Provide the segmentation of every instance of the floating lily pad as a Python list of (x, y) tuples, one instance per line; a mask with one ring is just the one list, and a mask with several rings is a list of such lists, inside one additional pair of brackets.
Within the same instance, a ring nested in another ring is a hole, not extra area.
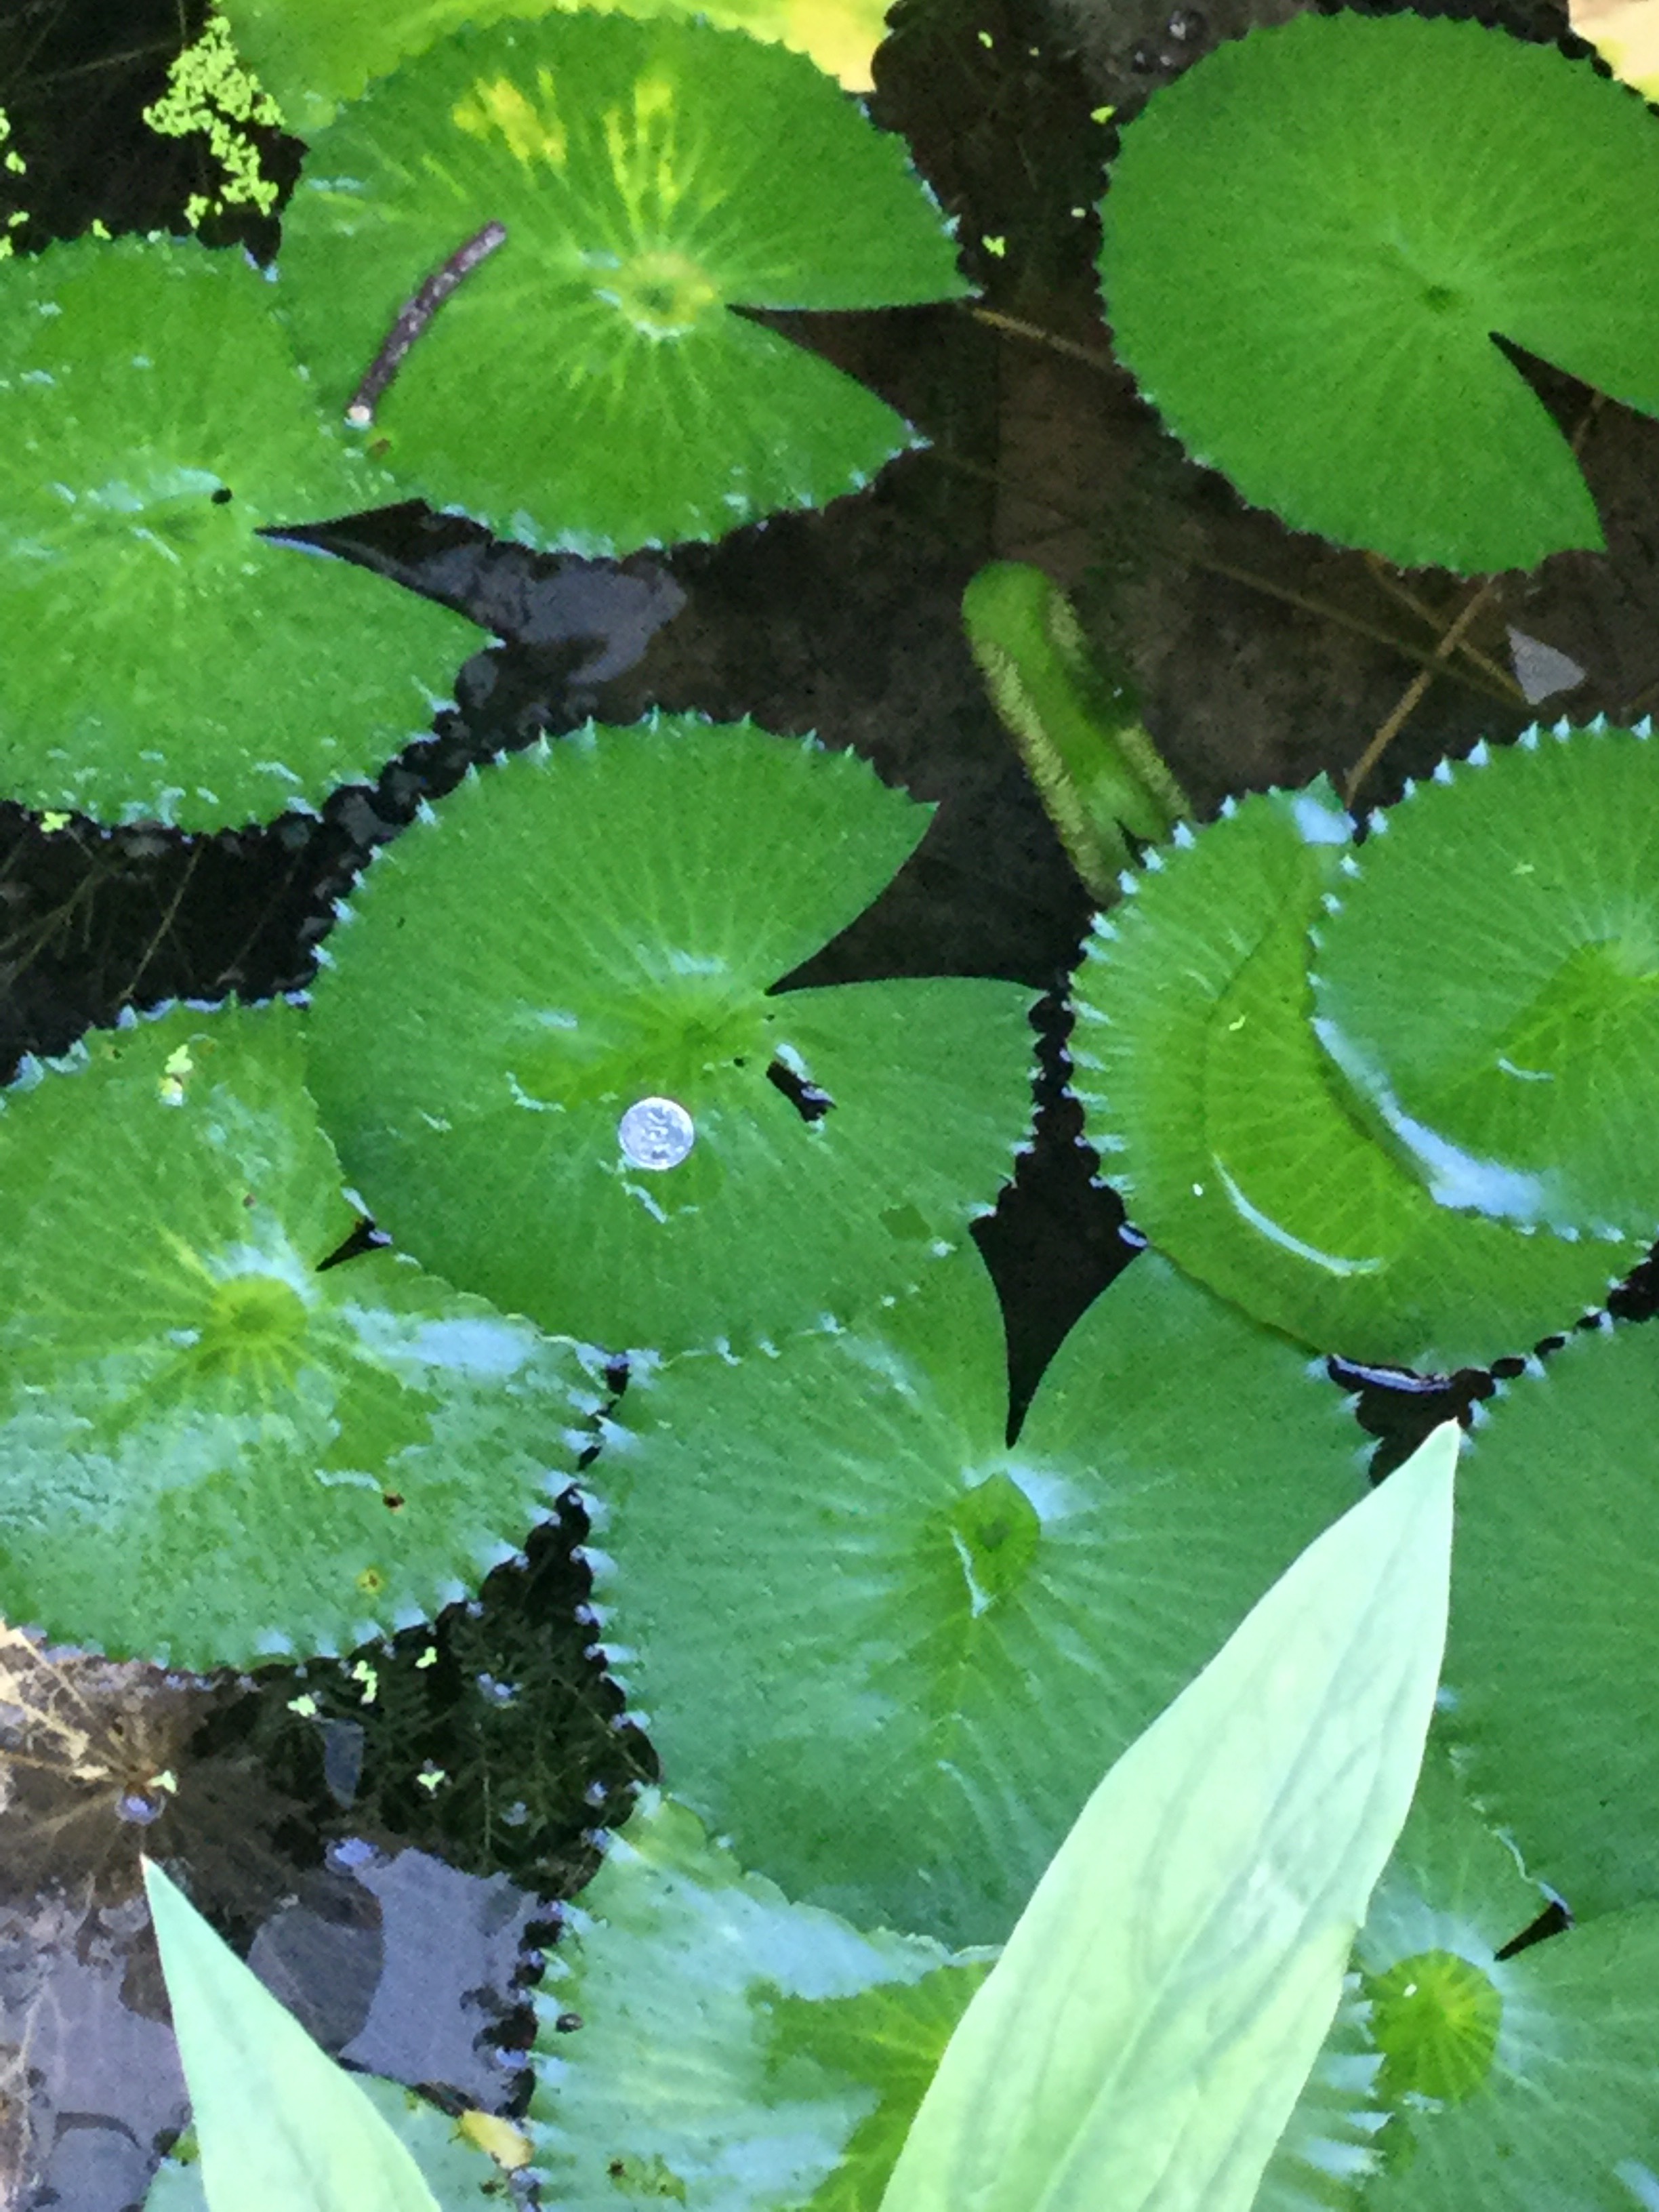
[(732, 307), (830, 309), (908, 304), (963, 294), (948, 231), (896, 137), (884, 136), (804, 57), (705, 23), (665, 16), (647, 23), (583, 10), (459, 33), (404, 65), (319, 135), (284, 220), (281, 299), (327, 406), (343, 416), (406, 301), (493, 223), (506, 239), (457, 284), (411, 348), (363, 434), (407, 490), (528, 543), (594, 553), (721, 534), (775, 508), (822, 503), (860, 487), (915, 438), (897, 414), (819, 357), (729, 312)]
[(1016, 1446), (1007, 1448), (1005, 1345), (996, 1297), (976, 1253), (963, 1251), (921, 1293), (846, 1331), (801, 1339), (735, 1364), (707, 1356), (635, 1380), (623, 1405), (629, 1432), (594, 1470), (601, 1517), (594, 1569), (605, 1645), (676, 1790), (790, 1893), (869, 1923), (921, 1929), (953, 1942), (1003, 1938), (1098, 1778), (1205, 1662), (1292, 1557), (1357, 1493), (1357, 1462), (1340, 1400), (1304, 1358), (1151, 1256), (1139, 1259), (1079, 1322), (1044, 1377)]
[[(1646, 1906), (1595, 1917), (1505, 1958), (1498, 1954), (1542, 1911), (1546, 1900), (1468, 1802), (1443, 1753), (1432, 1741), (1413, 1812), (1357, 1942), (1373, 2042), (1382, 2062), (1377, 2084), (1388, 2120), (1377, 2141), (1383, 2168), (1358, 2199), (1369, 2212), (1597, 2212), (1648, 2203), (1659, 2185), (1659, 2089), (1649, 2057), (1659, 2035), (1659, 1910)], [(1460, 1473), (1459, 1547), (1465, 1542), (1464, 1511), (1482, 1454)]]
[(30, 805), (115, 821), (153, 819), (191, 830), (240, 825), (295, 806), (314, 810), (339, 783), (367, 778), (430, 726), (433, 712), (482, 634), (465, 619), (350, 565), (259, 536), (259, 530), (369, 507), (391, 495), (388, 482), (322, 419), (272, 313), (270, 290), (242, 257), (178, 241), (76, 240), (0, 266), (0, 791)]
[[(479, 27), (508, 16), (529, 20), (552, 11), (546, 0), (425, 0), (396, 8), (341, 5), (339, 0), (224, 0), (223, 10), (241, 52), (257, 70), (264, 89), (277, 100), (292, 131), (311, 136), (332, 119), (341, 102), (360, 97), (370, 82), (468, 22)], [(599, 0), (599, 7), (639, 18), (700, 14), (713, 23), (781, 43), (805, 54), (852, 91), (871, 87), (871, 58), (884, 32), (884, 0), (709, 0), (694, 9), (676, 0)]]
[(1381, 816), (1315, 935), (1316, 1031), (1397, 1152), (1441, 1203), (1578, 1232), (1654, 1237), (1659, 1222), (1659, 752), (1644, 730), (1571, 732), (1565, 724), (1492, 753), (1484, 746)]
[(550, 2178), (550, 2198), (568, 2212), (607, 2212), (664, 2199), (703, 2212), (877, 2212), (885, 2179), (936, 2061), (988, 1962), (951, 1954), (925, 1939), (882, 1931), (867, 1936), (830, 1913), (790, 1902), (772, 1882), (746, 1872), (681, 1804), (647, 1791), (578, 1905), (564, 1909), (564, 1929), (538, 1997), (537, 2088), (530, 2112), (537, 2166)]
[(1659, 232), (1659, 137), (1639, 98), (1557, 52), (1468, 22), (1305, 15), (1221, 46), (1152, 100), (1125, 132), (1103, 207), (1101, 266), (1116, 351), (1188, 450), (1295, 527), (1376, 550), (1395, 562), (1474, 571), (1531, 567), (1553, 550), (1604, 544), (1592, 501), (1569, 446), (1494, 334), (1641, 410), (1659, 414), (1659, 300), (1651, 280), (1651, 241)]
[(771, 994), (767, 988), (857, 915), (918, 843), (927, 813), (854, 757), (736, 726), (663, 717), (627, 730), (597, 730), (510, 758), (464, 785), (375, 860), (315, 987), (311, 1077), (328, 1127), (374, 1217), (420, 1259), (507, 1308), (611, 1346), (673, 1348), (785, 1332), (911, 1287), (992, 1200), (1030, 1121), (1030, 992), (1006, 983), (959, 978), (883, 981)]
[(1089, 1135), (1140, 1228), (1178, 1264), (1260, 1319), (1326, 1352), (1443, 1372), (1522, 1351), (1596, 1306), (1640, 1254), (1640, 1241), (1574, 1243), (1444, 1208), (1361, 1127), (1313, 1030), (1307, 932), (1344, 866), (1343, 822), (1316, 793), (1253, 796), (1194, 837), (1182, 832), (1122, 905), (1098, 922), (1074, 986), (1079, 1022), (1071, 1044)]
[(1653, 1407), (1659, 1402), (1659, 1332), (1649, 1326), (1576, 1334), (1538, 1370), (1502, 1387), (1483, 1417), (1462, 1492), (1455, 1604), (1445, 1679), (1456, 1697), (1448, 1723), (1468, 1756), (1471, 1784), (1515, 1838), (1531, 1870), (1559, 1888), (1577, 1915), (1659, 1899), (1659, 1488)]
[(282, 1004), (255, 1009), (174, 1009), (161, 1018), (100, 1033), (0, 1095), (0, 1613), (68, 1641), (204, 1669), (281, 1653), (334, 1652), (432, 1615), (513, 1553), (568, 1480), (598, 1395), (574, 1346), (552, 1344), (381, 1249), (318, 1272), (353, 1224), (335, 1161), (301, 1083), (301, 1018)]

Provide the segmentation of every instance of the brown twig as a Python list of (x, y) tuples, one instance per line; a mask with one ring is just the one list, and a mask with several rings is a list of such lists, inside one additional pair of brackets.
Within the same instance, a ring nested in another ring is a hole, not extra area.
[[(1376, 555), (1368, 551), (1364, 556), (1368, 568), (1377, 585), (1420, 618), (1438, 636), (1442, 624), (1437, 613)], [(1508, 700), (1526, 704), (1526, 695), (1511, 673), (1463, 637), (1458, 646), (1465, 659), (1492, 679)]]
[(1421, 669), (1394, 709), (1379, 727), (1348, 777), (1344, 792), (1344, 804), (1352, 811), (1356, 795), (1392, 740), (1422, 698), (1437, 673), (1441, 673), (1468, 629), (1492, 598), (1498, 582), (1498, 576), (1489, 576), (1469, 599), (1441, 638), (1427, 665)]
[(971, 319), (986, 325), (1054, 351), (1108, 374), (1117, 374), (1118, 365), (1107, 352), (1050, 331), (1042, 326), (982, 306), (969, 305), (967, 310)]
[(507, 240), (507, 228), (499, 222), (492, 220), (470, 238), (424, 282), (400, 311), (379, 352), (361, 381), (345, 410), (347, 421), (360, 428), (373, 424), (376, 407), (398, 374), (405, 357), (447, 299), (466, 276)]

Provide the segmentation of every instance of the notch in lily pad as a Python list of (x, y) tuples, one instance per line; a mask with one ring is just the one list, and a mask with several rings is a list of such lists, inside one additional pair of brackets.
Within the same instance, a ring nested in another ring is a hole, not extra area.
[(329, 1130), (378, 1222), (426, 1265), (545, 1327), (621, 1349), (753, 1343), (909, 1290), (990, 1204), (1030, 1124), (1030, 993), (1010, 983), (969, 978), (906, 979), (778, 992), (773, 987), (860, 913), (918, 844), (929, 813), (852, 754), (690, 717), (656, 717), (633, 728), (599, 728), (507, 758), (463, 784), (375, 860), (325, 953), (313, 997), (310, 1077)]
[(1006, 1346), (997, 1295), (977, 1251), (967, 1248), (933, 1270), (916, 1296), (740, 1360), (689, 1356), (635, 1376), (618, 1412), (624, 1429), (592, 1471), (600, 1526), (594, 1588), (615, 1674), (644, 1713), (665, 1771), (699, 1814), (796, 1896), (868, 1925), (915, 1929), (953, 1944), (1003, 1938), (1097, 1778), (1222, 1642), (1263, 1588), (1358, 1492), (1360, 1475), (1342, 1400), (1295, 1349), (1147, 1254), (1136, 1260), (1080, 1320), (1043, 1376), (1015, 1445), (1008, 1446)]
[(465, 30), (445, 39), (374, 86), (319, 136), (284, 220), (281, 300), (326, 404), (346, 415), (400, 321), (471, 241), (500, 233), (500, 245), (447, 289), (375, 398), (368, 447), (410, 492), (528, 544), (597, 554), (720, 535), (768, 513), (854, 491), (916, 439), (897, 414), (826, 361), (730, 309), (848, 309), (913, 304), (963, 294), (948, 228), (896, 137), (883, 133), (800, 53), (672, 14), (645, 21), (582, 9)]
[(353, 565), (276, 541), (281, 527), (378, 505), (392, 488), (320, 413), (273, 314), (270, 289), (242, 258), (183, 241), (87, 239), (0, 264), (0, 607), (9, 644), (0, 656), (0, 790), (37, 809), (84, 814), (104, 823), (151, 820), (191, 830), (241, 826), (295, 808), (314, 811), (338, 784), (368, 779), (430, 724), (460, 662), (483, 641), (472, 623)]
[(208, 1011), (187, 1006), (91, 1036), (64, 1060), (33, 1066), (0, 1100), (0, 1612), (60, 1640), (204, 1670), (279, 1655), (336, 1652), (434, 1615), (514, 1552), (568, 1484), (603, 1392), (596, 1355), (546, 1340), (380, 1249), (323, 1269), (353, 1218), (302, 1079), (300, 1014), (279, 1003)]
[(1639, 97), (1557, 52), (1468, 22), (1405, 14), (1304, 15), (1222, 46), (1156, 95), (1126, 129), (1103, 204), (1100, 266), (1116, 352), (1191, 455), (1291, 525), (1410, 566), (1432, 564), (1467, 573), (1532, 567), (1554, 550), (1605, 544), (1595, 506), (1566, 440), (1495, 338), (1499, 337), (1640, 411), (1659, 415), (1659, 299), (1651, 279), (1651, 240), (1659, 234), (1659, 136)]

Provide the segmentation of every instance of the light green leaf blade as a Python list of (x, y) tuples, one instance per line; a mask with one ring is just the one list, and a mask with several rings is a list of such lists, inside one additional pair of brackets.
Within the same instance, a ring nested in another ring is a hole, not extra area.
[[(502, 2166), (464, 2136), (459, 2124), (433, 2102), (395, 2080), (368, 2074), (348, 2077), (409, 2153), (442, 2212), (501, 2212), (506, 2201)], [(144, 2202), (144, 2212), (215, 2212), (205, 2195), (198, 2147), (191, 2130), (159, 2167)]]
[(1480, 1413), (1464, 1486), (1454, 1623), (1447, 1654), (1448, 1731), (1468, 1760), (1470, 1785), (1514, 1838), (1532, 1873), (1556, 1887), (1579, 1916), (1659, 1899), (1659, 1544), (1656, 1538), (1655, 1404), (1659, 1401), (1659, 1334), (1650, 1323), (1575, 1334), (1542, 1364), (1500, 1388)]
[(319, 2048), (292, 2016), (214, 1932), (159, 1866), (146, 1860), (144, 1880), (194, 2116), (210, 2212), (439, 2212), (438, 2203), (410, 2154), (356, 2084)]
[(1640, 1256), (1641, 1241), (1564, 1240), (1443, 1207), (1354, 1116), (1347, 1088), (1313, 1033), (1308, 933), (1350, 860), (1340, 824), (1316, 786), (1308, 793), (1250, 796), (1195, 836), (1180, 830), (1110, 916), (1099, 920), (1073, 988), (1079, 1018), (1071, 1048), (1088, 1133), (1137, 1224), (1180, 1265), (1261, 1320), (1328, 1352), (1445, 1373), (1529, 1347), (1604, 1301), (1608, 1287)]
[(1659, 1080), (1659, 752), (1645, 729), (1571, 731), (1564, 724), (1444, 769), (1382, 815), (1313, 935), (1316, 1030), (1375, 1127), (1440, 1203), (1578, 1234), (1651, 1238), (1659, 1226), (1659, 1121), (1651, 1104)]
[(375, 412), (369, 447), (413, 494), (469, 514), (502, 536), (594, 554), (721, 534), (763, 514), (854, 491), (915, 439), (898, 415), (817, 356), (729, 312), (734, 306), (824, 309), (912, 303), (963, 293), (949, 234), (896, 137), (882, 135), (802, 56), (701, 22), (665, 15), (647, 22), (586, 10), (462, 32), (406, 64), (320, 135), (284, 221), (281, 300), (326, 405), (343, 414), (404, 302), (466, 242), (495, 222), (506, 240), (459, 283), (413, 346)]
[(996, 1295), (976, 1252), (966, 1249), (933, 1272), (921, 1292), (851, 1326), (732, 1363), (708, 1356), (635, 1376), (617, 1412), (626, 1429), (594, 1466), (596, 1595), (611, 1667), (641, 1714), (672, 1784), (743, 1856), (800, 1897), (866, 1923), (913, 1928), (955, 1943), (1005, 1936), (1097, 1777), (1195, 1673), (1267, 1583), (1356, 1493), (1358, 1468), (1341, 1400), (1297, 1352), (1146, 1255), (1079, 1322), (1047, 1372), (1015, 1446), (1007, 1446), (1005, 1346)]
[(64, 1640), (203, 1669), (290, 1651), (337, 1651), (432, 1616), (518, 1548), (574, 1474), (589, 1418), (604, 1398), (589, 1354), (546, 1340), (382, 1249), (319, 1271), (356, 1218), (301, 1079), (301, 1015), (276, 1004), (209, 1012), (187, 1006), (89, 1038), (64, 1061), (34, 1068), (0, 1097), (0, 1612)]
[[(312, 1085), (350, 1176), (382, 1224), (417, 1258), (509, 1310), (617, 1348), (750, 1341), (860, 1309), (915, 1285), (989, 1203), (1030, 1121), (1028, 992), (1010, 984), (967, 978), (886, 981), (775, 994), (767, 988), (857, 915), (920, 841), (927, 814), (856, 758), (756, 730), (661, 716), (629, 730), (595, 730), (507, 760), (462, 787), (376, 860), (325, 956), (312, 1018)], [(643, 1167), (623, 1118), (649, 1100), (669, 1101), (689, 1118), (691, 1147), (671, 1166)]]
[(1495, 333), (1632, 406), (1659, 413), (1659, 309), (1650, 280), (1650, 241), (1659, 229), (1659, 137), (1638, 98), (1556, 52), (1473, 23), (1308, 15), (1221, 46), (1153, 99), (1126, 131), (1103, 206), (1101, 268), (1116, 351), (1189, 451), (1295, 527), (1376, 550), (1395, 562), (1474, 571), (1531, 567), (1552, 550), (1604, 543), (1591, 499), (1563, 434), (1491, 336)]
[(747, 1871), (681, 1804), (647, 1790), (565, 1924), (538, 1999), (537, 2087), (530, 2111), (536, 2166), (550, 2177), (549, 2198), (568, 2212), (633, 2212), (672, 2200), (692, 2212), (875, 2211), (879, 2189), (940, 2047), (986, 1968), (984, 1956), (954, 1956), (926, 1939), (881, 1931), (866, 1936), (832, 1914), (792, 1902), (771, 1882)]
[(1458, 1430), (1449, 1425), (1299, 1557), (1198, 1678), (1117, 1762), (1083, 1811), (947, 2048), (883, 2199), (883, 2212), (1091, 2212), (1106, 2204), (1115, 2212), (1245, 2212), (1337, 2008), (1350, 1947), (1409, 1807), (1431, 1714), (1445, 1632)]
[(176, 241), (86, 239), (0, 264), (0, 791), (28, 805), (114, 821), (155, 819), (191, 830), (238, 826), (295, 807), (315, 811), (337, 785), (372, 777), (429, 723), (459, 664), (483, 639), (471, 623), (359, 568), (260, 536), (258, 531), (356, 511), (395, 495), (392, 486), (319, 413), (272, 311), (270, 289), (241, 256)]

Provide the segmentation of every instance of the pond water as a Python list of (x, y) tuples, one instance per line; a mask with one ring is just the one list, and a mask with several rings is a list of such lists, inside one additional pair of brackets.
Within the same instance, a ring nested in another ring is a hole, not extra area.
[[(1136, 672), (1152, 732), (1203, 815), (1229, 793), (1346, 773), (1434, 648), (1460, 587), (1438, 574), (1401, 580), (1285, 529), (1182, 455), (1107, 356), (1091, 270), (1104, 104), (1126, 111), (1218, 37), (1291, 12), (1291, 0), (1169, 10), (1166, 0), (1036, 5), (1033, 0), (902, 0), (875, 112), (908, 136), (1000, 323), (952, 307), (763, 319), (866, 380), (932, 439), (860, 496), (694, 545), (608, 562), (528, 555), (455, 520), (405, 507), (318, 530), (317, 542), (466, 611), (504, 640), (470, 661), (427, 741), (322, 814), (216, 838), (73, 825), (51, 835), (18, 806), (0, 804), (0, 1066), (60, 1049), (123, 1006), (302, 988), (337, 897), (371, 852), (478, 760), (595, 718), (626, 724), (656, 705), (850, 745), (939, 812), (889, 893), (792, 979), (801, 985), (903, 975), (998, 975), (1045, 991), (1039, 1139), (980, 1234), (1006, 1308), (1017, 1408), (1068, 1325), (1133, 1253), (1060, 1085), (1060, 990), (1088, 924), (1089, 903), (982, 693), (957, 620), (963, 583), (989, 557), (1040, 562)], [(574, 1893), (652, 1756), (593, 1658), (575, 1500), (468, 1607), (347, 1660), (205, 1682), (16, 1644), (0, 1703), (0, 2198), (18, 2207), (109, 2212), (136, 2203), (185, 2104), (136, 1869), (140, 1846), (186, 1871), (195, 1899), (331, 2051), (492, 2111), (522, 2108), (523, 1996), (557, 1899)], [(1385, 757), (1370, 794), (1531, 718), (1508, 677), (1514, 632), (1557, 657), (1525, 665), (1577, 684), (1545, 709), (1626, 718), (1659, 696), (1659, 426), (1607, 408), (1587, 428), (1582, 457), (1610, 531), (1608, 557), (1563, 556), (1498, 592), (1466, 655), (1431, 684)], [(197, 182), (198, 152), (160, 141), (138, 121), (181, 40), (174, 6), (14, 0), (0, 24), (0, 102), (29, 161), (26, 248), (103, 219), (118, 229), (167, 223)], [(1354, 1373), (1395, 1457), (1448, 1401)], [(1545, 402), (1576, 424), (1584, 394), (1540, 371)], [(1565, 15), (1539, 3), (1524, 22), (1553, 36)]]

